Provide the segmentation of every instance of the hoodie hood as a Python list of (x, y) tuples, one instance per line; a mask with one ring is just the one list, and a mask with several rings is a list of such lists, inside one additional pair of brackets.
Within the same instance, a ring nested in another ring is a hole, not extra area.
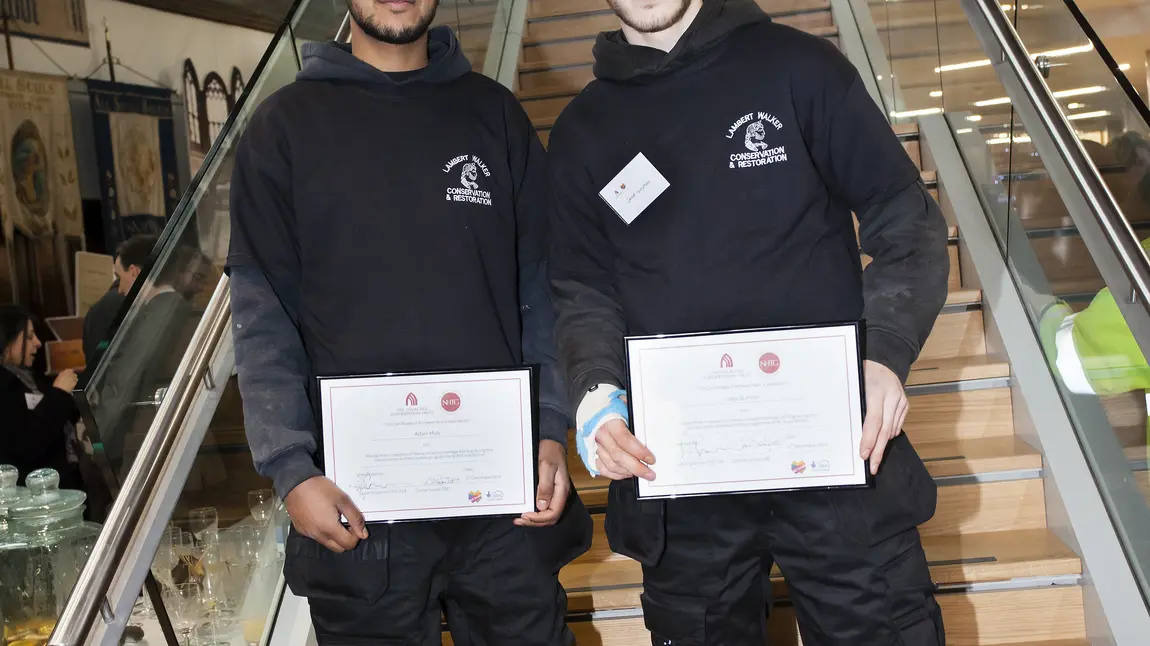
[(595, 77), (602, 80), (639, 82), (668, 75), (691, 64), (705, 52), (741, 27), (771, 20), (753, 0), (704, 0), (700, 12), (672, 50), (668, 53), (653, 48), (629, 44), (621, 30), (600, 33), (593, 48)]
[(394, 77), (355, 57), (351, 52), (350, 44), (332, 42), (320, 43), (305, 43), (302, 47), (302, 69), (296, 76), (297, 80), (337, 80), (376, 84), (395, 88), (417, 83), (446, 83), (467, 74), (471, 69), (471, 65), (464, 55), (454, 32), (448, 26), (438, 26), (429, 30), (428, 45), (429, 63), (424, 69)]

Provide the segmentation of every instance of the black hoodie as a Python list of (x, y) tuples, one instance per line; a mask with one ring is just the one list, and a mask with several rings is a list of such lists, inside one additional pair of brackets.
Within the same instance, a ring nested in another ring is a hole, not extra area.
[[(601, 34), (594, 48), (596, 79), (563, 111), (552, 131), (549, 150), (555, 195), (551, 265), (559, 322), (557, 335), (574, 406), (595, 383), (624, 385), (623, 336), (866, 319), (866, 355), (905, 378), (946, 298), (948, 266), (945, 222), (911, 162), (849, 62), (826, 40), (772, 22), (751, 0), (705, 0), (700, 12), (671, 53), (628, 44), (621, 31)], [(597, 194), (641, 152), (670, 184), (629, 226)], [(858, 214), (862, 249), (875, 259), (863, 274), (851, 216)]]
[(256, 109), (238, 146), (231, 189), (232, 238), (229, 259), (236, 359), (249, 441), (259, 473), (272, 478), (281, 498), (307, 478), (321, 474), (314, 393), (315, 376), (496, 367), (524, 363), (542, 363), (540, 437), (565, 443), (568, 426), (553, 341), (554, 312), (549, 298), (545, 265), (547, 173), (541, 146), (525, 113), (507, 89), (470, 69), (450, 28), (435, 28), (430, 34), (428, 67), (413, 73), (388, 75), (354, 57), (346, 45), (310, 43), (303, 48), (303, 68), (296, 81), (273, 94)]

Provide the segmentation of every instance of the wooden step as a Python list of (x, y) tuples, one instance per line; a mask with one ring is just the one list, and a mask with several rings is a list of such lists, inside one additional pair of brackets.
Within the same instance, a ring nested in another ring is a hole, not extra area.
[(920, 354), (920, 359), (929, 360), (975, 356), (985, 354), (985, 337), (982, 312), (978, 309), (964, 312), (942, 314), (937, 320), (931, 333)]
[[(912, 366), (907, 382), (908, 386), (935, 384), (974, 379), (984, 379), (1010, 376), (1010, 367), (1008, 363), (993, 359), (985, 355), (927, 360), (919, 360)], [(969, 290), (979, 294), (978, 290)]]
[[(602, 0), (531, 0), (528, 10), (528, 20), (544, 18), (562, 17), (576, 14), (609, 11)], [(757, 4), (769, 14), (774, 15), (825, 10), (829, 10), (830, 5), (829, 0), (757, 0)]]
[[(579, 38), (586, 39), (593, 39), (601, 32), (619, 29), (619, 21), (614, 12), (607, 10), (564, 15), (546, 19), (529, 19), (525, 29), (523, 41), (524, 45), (532, 45), (554, 41)], [(772, 18), (775, 22), (797, 28), (819, 36), (831, 35), (837, 33), (829, 7), (829, 1), (824, 6), (813, 11), (799, 12), (786, 12), (774, 14)]]
[[(1081, 575), (1081, 564), (1076, 554), (1045, 528), (987, 533), (931, 537), (923, 540), (934, 582), (939, 585), (956, 585), (1005, 581), (1025, 577), (1071, 575)], [(587, 612), (641, 607), (639, 596), (642, 590), (642, 569), (638, 562), (610, 552), (605, 535), (598, 531), (594, 538), (594, 548), (561, 571), (560, 580), (568, 592), (569, 612)], [(771, 573), (773, 594), (776, 601), (788, 598), (789, 594), (782, 574), (776, 564)]]
[[(1011, 644), (1015, 646), (1075, 646), (1086, 644), (1082, 589), (1073, 585), (1032, 589), (938, 595), (938, 601), (943, 613), (948, 646), (985, 646)], [(650, 643), (650, 635), (645, 628), (642, 616), (596, 617), (585, 615), (572, 615), (568, 623), (574, 633), (579, 646), (640, 646)], [(768, 624), (769, 646), (800, 646), (792, 607), (780, 604), (772, 612)], [(454, 644), (448, 634), (444, 633), (443, 644)]]
[(915, 445), (978, 439), (990, 437), (1014, 437), (1014, 427), (1012, 401), (1010, 389), (1004, 387), (913, 396), (904, 426), (904, 430)]
[[(1041, 455), (1033, 448), (1013, 436), (992, 436), (988, 437), (950, 441), (926, 442), (915, 442), (915, 447), (932, 477), (941, 478), (1032, 469), (1040, 469), (1042, 465)], [(573, 482), (586, 506), (596, 508), (606, 506), (610, 480), (603, 477), (591, 477), (579, 457), (572, 432), (568, 441), (568, 466)]]
[[(919, 529), (923, 536), (940, 536), (967, 533), (994, 532), (1013, 530), (1040, 529), (1045, 528), (1045, 511), (1042, 480), (1037, 478), (939, 486), (936, 515)], [(596, 511), (601, 511), (605, 498), (605, 494), (596, 498), (590, 495), (584, 503)], [(602, 531), (601, 525), (597, 525), (596, 531)]]

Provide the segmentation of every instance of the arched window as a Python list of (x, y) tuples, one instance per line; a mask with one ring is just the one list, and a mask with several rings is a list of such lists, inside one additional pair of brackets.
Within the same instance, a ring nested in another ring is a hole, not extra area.
[(238, 68), (233, 67), (231, 74), (231, 108), (234, 109), (235, 105), (238, 101), (244, 90), (245, 84), (242, 74)]
[(222, 78), (216, 72), (211, 72), (205, 77), (203, 87), (204, 105), (208, 127), (208, 142), (209, 146), (222, 129), (227, 119), (230, 109), (229, 92)]
[(185, 106), (189, 140), (192, 148), (205, 153), (208, 144), (203, 139), (203, 124), (201, 120), (201, 92), (197, 74), (194, 65), (190, 59), (186, 59), (184, 65), (183, 81)]

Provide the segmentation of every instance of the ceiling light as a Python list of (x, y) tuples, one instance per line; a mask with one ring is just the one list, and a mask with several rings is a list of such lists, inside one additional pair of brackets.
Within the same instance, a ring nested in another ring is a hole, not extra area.
[(1103, 92), (1107, 90), (1107, 88), (1102, 86), (1090, 86), (1086, 87), (1076, 88), (1052, 92), (1056, 98), (1062, 98), (1092, 94)]
[(1104, 117), (1109, 116), (1111, 113), (1105, 110), (1100, 110), (1098, 111), (1086, 112), (1069, 115), (1065, 118), (1069, 120), (1075, 120)]
[[(1089, 86), (1087, 87), (1075, 88), (1057, 91), (1052, 93), (1055, 98), (1064, 98), (1104, 92), (1107, 88), (1100, 86)], [(976, 101), (973, 105), (979, 107), (1008, 104), (1012, 101), (1007, 97), (998, 97), (991, 99)]]
[(1015, 137), (1012, 139), (1004, 134), (995, 138), (986, 140), (988, 145), (999, 145), (1012, 143), (1031, 143), (1031, 138), (1027, 135), (1023, 134)]
[(935, 73), (948, 72), (981, 67), (988, 66), (991, 64), (989, 59), (981, 59), (983, 60), (970, 61), (959, 63), (945, 65), (935, 68)]
[(956, 134), (968, 134), (974, 131), (973, 130), (972, 128), (964, 128), (956, 130)]
[(1126, 71), (1130, 70), (1132, 66), (1129, 63), (1119, 64), (1119, 70), (1122, 71)]
[(982, 116), (977, 114), (967, 115), (966, 120), (973, 122), (977, 122), (982, 120)]
[(942, 113), (944, 109), (937, 107), (929, 108), (906, 111), (898, 112), (891, 112), (890, 116), (897, 118), (904, 118), (930, 115)]
[(1013, 10), (1013, 5), (1007, 4), (1002, 4), (1001, 7), (1003, 11), (1007, 11), (1008, 12)]
[(1067, 104), (1067, 109), (1073, 110), (1076, 109), (1083, 107), (1083, 104), (1074, 102)]
[(944, 93), (940, 90), (934, 90), (929, 93), (929, 96), (933, 98), (937, 98), (942, 96), (943, 94)]
[(977, 101), (973, 104), (978, 107), (985, 107), (997, 105), (1008, 104), (1012, 101), (1007, 97), (999, 97), (997, 98)]
[[(1039, 56), (1054, 57), (1059, 57), (1088, 52), (1093, 50), (1093, 43), (1073, 47), (1051, 50), (1032, 54), (1032, 59)], [(988, 66), (991, 64), (989, 59), (977, 60), (945, 65), (935, 68), (935, 73), (947, 72)]]

